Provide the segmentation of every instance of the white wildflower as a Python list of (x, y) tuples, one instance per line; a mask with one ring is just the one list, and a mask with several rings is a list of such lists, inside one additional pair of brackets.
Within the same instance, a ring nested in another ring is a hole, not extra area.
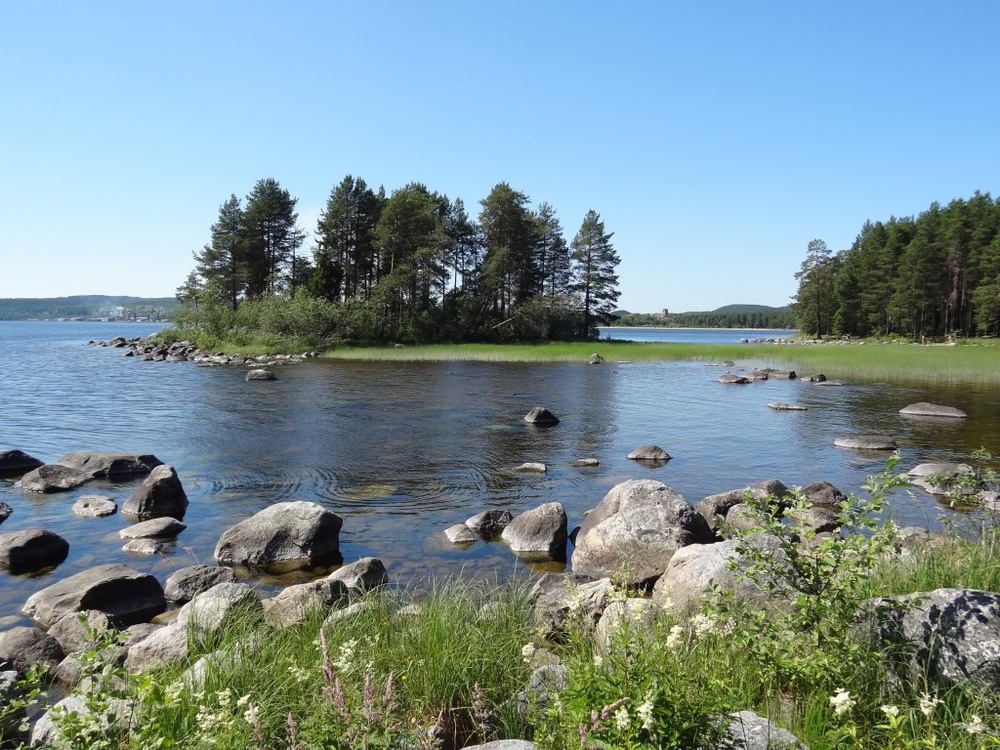
[(237, 700), (236, 705), (239, 709), (249, 704), (250, 699), (250, 695), (246, 694)]
[(987, 729), (986, 725), (978, 715), (972, 715), (969, 722), (960, 722), (955, 725), (963, 729), (968, 733), (972, 735), (979, 735), (984, 733)]
[(601, 654), (595, 653), (593, 656), (593, 663), (596, 668), (601, 668), (603, 665), (603, 658)]
[(629, 725), (629, 717), (628, 710), (623, 706), (616, 710), (615, 715), (615, 724), (619, 731), (623, 731), (627, 729)]
[(682, 642), (684, 634), (684, 629), (679, 625), (675, 625), (671, 627), (670, 631), (665, 640), (665, 644), (668, 650), (672, 652), (676, 652)]
[(698, 614), (691, 618), (690, 624), (696, 637), (700, 638), (711, 634), (715, 632), (717, 622), (715, 618), (704, 614)]
[(842, 716), (850, 712), (856, 704), (855, 700), (851, 698), (849, 691), (840, 688), (836, 694), (830, 697), (829, 701), (833, 708), (837, 716)]
[(919, 708), (925, 717), (931, 717), (934, 712), (936, 707), (942, 703), (942, 700), (927, 693), (923, 693), (919, 702)]
[(523, 659), (526, 663), (530, 664), (536, 652), (536, 648), (534, 644), (529, 642), (524, 645), (521, 650), (521, 654)]
[(358, 644), (357, 639), (351, 639), (340, 645), (336, 659), (333, 660), (333, 666), (337, 672), (349, 672), (352, 668), (352, 662), (355, 650)]
[(642, 728), (651, 732), (654, 726), (653, 711), (653, 706), (651, 698), (647, 695), (643, 703), (638, 706), (636, 713), (641, 722)]
[(289, 672), (294, 680), (298, 683), (302, 683), (307, 681), (309, 676), (309, 672), (306, 668), (293, 665), (289, 667)]
[(231, 689), (227, 688), (217, 692), (216, 696), (218, 704), (221, 708), (227, 708), (231, 702), (232, 694)]
[(881, 711), (888, 716), (895, 718), (899, 716), (900, 711), (898, 707), (894, 705), (881, 705)]
[(257, 708), (250, 703), (243, 716), (244, 720), (249, 724), (254, 725), (258, 719), (257, 714)]

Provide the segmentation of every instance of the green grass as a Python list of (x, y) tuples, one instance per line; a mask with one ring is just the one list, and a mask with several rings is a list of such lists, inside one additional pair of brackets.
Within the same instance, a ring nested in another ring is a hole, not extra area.
[(970, 344), (955, 346), (926, 346), (880, 343), (767, 345), (747, 344), (708, 344), (596, 341), (500, 345), (478, 344), (447, 344), (396, 347), (345, 347), (326, 352), (324, 356), (343, 360), (398, 361), (564, 362), (585, 362), (592, 353), (600, 353), (607, 362), (626, 361), (644, 362), (665, 360), (719, 362), (732, 361), (739, 367), (770, 366), (796, 370), (799, 375), (824, 374), (829, 378), (883, 379), (967, 383), (1000, 383), (1000, 348), (990, 344)]

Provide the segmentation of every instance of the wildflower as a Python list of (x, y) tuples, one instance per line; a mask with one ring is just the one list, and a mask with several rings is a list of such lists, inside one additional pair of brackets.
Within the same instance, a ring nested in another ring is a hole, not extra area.
[(986, 730), (986, 726), (982, 719), (977, 715), (972, 715), (969, 722), (960, 722), (956, 724), (956, 726), (963, 729), (968, 733), (972, 735), (976, 735), (983, 734)]
[(700, 614), (691, 618), (690, 624), (696, 637), (700, 638), (714, 633), (716, 625), (716, 618), (704, 614)]
[(616, 727), (617, 727), (619, 731), (623, 731), (627, 729), (629, 725), (629, 716), (627, 708), (622, 706), (614, 713)]
[(246, 694), (238, 699), (236, 703), (236, 707), (240, 708), (249, 704), (250, 699), (250, 695)]
[(337, 658), (333, 662), (333, 667), (339, 672), (349, 672), (352, 667), (352, 661), (358, 642), (356, 639), (350, 639), (339, 646)]
[(679, 625), (673, 625), (665, 640), (665, 644), (668, 650), (672, 652), (676, 652), (682, 641), (684, 633), (684, 629)]
[(601, 654), (595, 653), (593, 656), (593, 663), (596, 668), (601, 668), (603, 665), (603, 658)]
[(650, 696), (648, 694), (646, 698), (636, 710), (637, 717), (640, 719), (643, 730), (651, 731), (654, 725), (653, 714), (653, 704)]
[(923, 693), (919, 702), (919, 708), (925, 717), (931, 717), (934, 712), (936, 707), (942, 703), (942, 700), (927, 693)]
[(855, 700), (851, 698), (849, 691), (840, 688), (835, 695), (831, 696), (829, 700), (834, 709), (835, 715), (842, 716), (850, 712), (856, 704)]
[(885, 714), (890, 717), (895, 718), (899, 716), (900, 711), (898, 707), (894, 705), (881, 705), (881, 711)]
[(521, 650), (521, 654), (523, 659), (526, 663), (530, 664), (534, 656), (536, 651), (536, 646), (532, 643), (526, 643)]
[(255, 725), (258, 721), (257, 711), (256, 707), (250, 704), (244, 713), (243, 718), (248, 724)]
[(308, 680), (309, 672), (306, 668), (295, 665), (289, 666), (289, 672), (295, 681), (299, 683), (305, 682)]

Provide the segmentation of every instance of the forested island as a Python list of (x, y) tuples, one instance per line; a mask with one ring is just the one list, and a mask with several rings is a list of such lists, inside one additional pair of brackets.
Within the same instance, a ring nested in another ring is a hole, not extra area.
[(0, 320), (86, 320), (105, 319), (147, 321), (171, 320), (181, 307), (176, 298), (146, 298), (129, 296), (79, 295), (53, 298), (0, 298)]
[(808, 244), (806, 257), (796, 275), (799, 282), (796, 304), (798, 330), (807, 335), (903, 336), (920, 341), (928, 337), (996, 335), (1000, 326), (1000, 200), (993, 201), (988, 193), (975, 193), (969, 200), (955, 199), (944, 207), (936, 202), (918, 216), (866, 222), (851, 247), (835, 253), (819, 238)]
[(195, 256), (196, 266), (176, 294), (186, 307), (178, 322), (200, 336), (241, 345), (267, 345), (271, 340), (294, 341), (310, 348), (326, 348), (344, 343), (507, 341), (585, 338), (597, 335), (597, 327), (607, 321), (619, 296), (617, 268), (620, 261), (598, 212), (589, 210), (571, 241), (567, 241), (555, 209), (545, 201), (532, 209), (528, 196), (501, 181), (481, 201), (477, 219), (471, 218), (461, 199), (453, 199), (414, 182), (387, 195), (385, 189), (372, 190), (363, 179), (348, 175), (333, 188), (315, 228), (315, 242), (310, 255), (299, 254), (306, 235), (297, 225), (296, 199), (273, 178), (260, 179), (243, 201), (234, 194), (221, 205), (208, 242)]
[(797, 315), (791, 306), (777, 307), (747, 304), (726, 305), (713, 311), (670, 313), (633, 313), (622, 311), (616, 311), (614, 325), (631, 327), (707, 328), (794, 329)]

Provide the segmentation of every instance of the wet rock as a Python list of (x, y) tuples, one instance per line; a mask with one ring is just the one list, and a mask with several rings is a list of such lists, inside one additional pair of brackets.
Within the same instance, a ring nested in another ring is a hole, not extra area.
[(514, 517), (508, 510), (488, 510), (479, 513), (466, 520), (465, 525), (479, 537), (488, 541), (495, 540)]
[(283, 570), (293, 570), (335, 557), (339, 559), (339, 535), (343, 519), (316, 503), (299, 501), (276, 503), (226, 530), (216, 546), (215, 555), (219, 564), (258, 567), (277, 567)]
[(546, 473), (546, 466), (544, 463), (534, 462), (526, 462), (515, 468), (515, 471), (523, 473)]
[(801, 493), (805, 496), (812, 505), (826, 507), (839, 508), (840, 504), (846, 500), (847, 496), (835, 486), (828, 482), (823, 481), (819, 481), (810, 484), (801, 489)]
[(564, 508), (561, 503), (553, 502), (542, 505), (518, 515), (506, 526), (501, 535), (518, 557), (530, 561), (541, 561), (545, 560), (562, 561), (566, 560), (567, 530), (568, 523)]
[(111, 497), (99, 495), (86, 495), (80, 497), (71, 508), (71, 512), (75, 515), (89, 518), (110, 516), (117, 512), (118, 508), (117, 504)]
[(604, 362), (604, 358), (601, 354), (597, 353), (593, 353), (588, 359), (588, 363), (593, 365), (596, 364), (601, 364)]
[(524, 421), (536, 425), (553, 425), (558, 424), (560, 420), (546, 408), (540, 407), (535, 407), (524, 417)]
[(44, 462), (18, 449), (8, 449), (0, 451), (0, 478), (5, 477), (17, 476), (40, 467), (44, 465)]
[(681, 494), (660, 482), (648, 480), (627, 480), (612, 488), (583, 522), (577, 536), (573, 562), (573, 572), (597, 578), (606, 577), (621, 578), (628, 586), (651, 582), (663, 573), (671, 556), (680, 548), (689, 544), (710, 542), (715, 538), (706, 521)]
[(724, 384), (747, 384), (751, 382), (751, 380), (744, 376), (737, 375), (730, 373), (726, 373), (717, 378), (717, 382)]
[(174, 538), (188, 526), (184, 523), (168, 516), (163, 516), (135, 524), (119, 531), (119, 536), (125, 540), (149, 538)]
[(247, 372), (245, 379), (247, 381), (272, 381), (277, 379), (277, 376), (271, 371), (264, 369), (254, 369)]
[(164, 596), (169, 601), (179, 603), (186, 603), (192, 599), (198, 594), (211, 588), (218, 583), (231, 582), (235, 579), (234, 571), (229, 567), (198, 564), (183, 568), (173, 573), (167, 580), (164, 587)]
[(470, 545), (479, 540), (479, 536), (476, 534), (463, 523), (459, 523), (448, 527), (444, 532), (449, 542), (459, 546)]
[(827, 379), (825, 375), (821, 373), (818, 374), (804, 377), (799, 380), (804, 382), (817, 383), (824, 383)]
[(0, 523), (3, 523), (13, 512), (11, 506), (4, 502), (0, 501)]
[(161, 517), (183, 518), (188, 504), (188, 499), (174, 467), (167, 465), (161, 465), (154, 468), (149, 475), (125, 502), (121, 509), (124, 516), (139, 520), (146, 520)]
[(86, 451), (68, 454), (59, 459), (56, 464), (73, 468), (88, 474), (90, 478), (116, 478), (147, 474), (163, 462), (151, 454), (99, 451)]
[(165, 609), (166, 603), (161, 586), (154, 576), (136, 571), (122, 564), (108, 564), (94, 567), (68, 577), (31, 595), (22, 609), (23, 613), (44, 628), (50, 627), (54, 622), (68, 613), (96, 609), (107, 613), (118, 622), (126, 625), (148, 620)]
[(386, 567), (381, 559), (374, 557), (364, 557), (354, 562), (343, 566), (327, 576), (329, 580), (342, 582), (347, 588), (350, 595), (355, 597), (389, 584), (389, 577)]
[(30, 572), (57, 565), (65, 560), (69, 551), (69, 543), (59, 535), (45, 529), (33, 528), (0, 534), (0, 566), (16, 573)]
[(938, 417), (952, 419), (962, 419), (967, 417), (966, 413), (959, 409), (954, 407), (946, 406), (925, 402), (918, 402), (907, 406), (900, 410), (900, 414), (909, 416), (932, 417)]
[(164, 545), (162, 541), (154, 538), (139, 538), (129, 540), (122, 546), (122, 550), (127, 553), (138, 556), (150, 556), (158, 554), (163, 551)]
[(600, 465), (599, 460), (595, 458), (582, 458), (584, 459), (579, 459), (573, 463), (573, 467), (595, 467)]
[(667, 451), (656, 445), (650, 444), (646, 444), (630, 452), (626, 457), (628, 460), (641, 461), (660, 461), (665, 462), (670, 460), (671, 456)]
[(16, 670), (19, 674), (23, 674), (35, 664), (45, 664), (52, 668), (63, 659), (65, 654), (58, 641), (52, 636), (35, 627), (18, 626), (0, 634), (0, 668)]
[(768, 407), (774, 410), (781, 411), (806, 411), (808, 407), (782, 402), (768, 402)]
[(24, 491), (31, 492), (52, 493), (72, 490), (84, 484), (91, 479), (89, 474), (80, 470), (58, 464), (46, 464), (25, 474), (17, 484)]
[(834, 442), (836, 447), (856, 450), (871, 451), (893, 451), (897, 449), (897, 445), (894, 439), (889, 436), (883, 435), (858, 435), (854, 436), (837, 437)]

